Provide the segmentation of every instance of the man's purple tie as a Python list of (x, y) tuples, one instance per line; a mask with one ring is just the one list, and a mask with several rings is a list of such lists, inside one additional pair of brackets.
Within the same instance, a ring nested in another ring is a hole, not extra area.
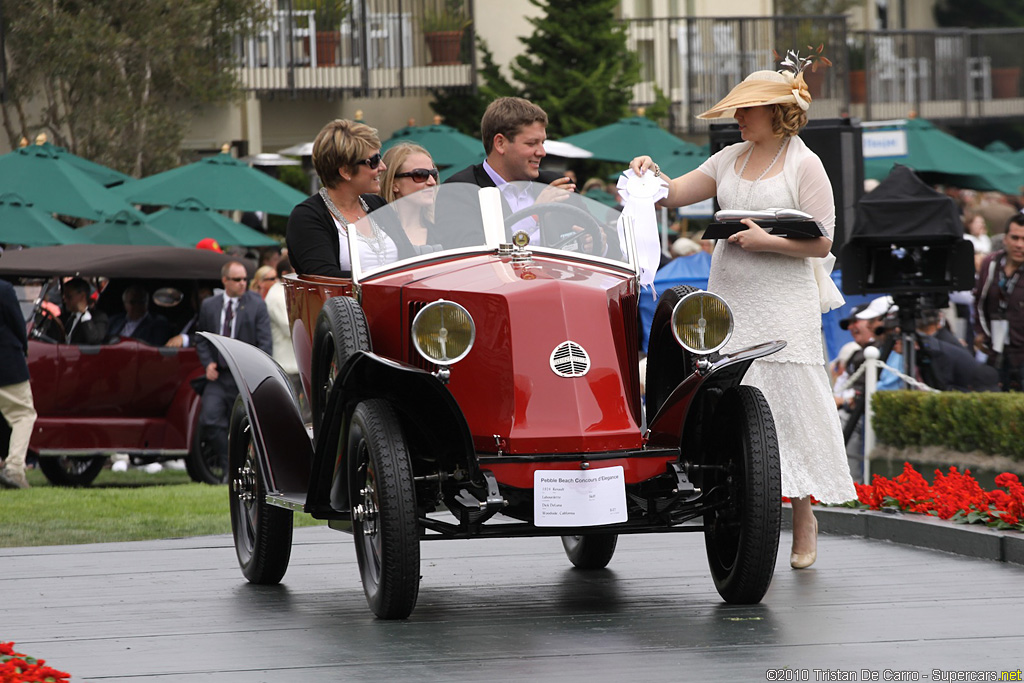
[(227, 308), (224, 317), (222, 336), (231, 337), (233, 316), (233, 300), (229, 299), (227, 304)]

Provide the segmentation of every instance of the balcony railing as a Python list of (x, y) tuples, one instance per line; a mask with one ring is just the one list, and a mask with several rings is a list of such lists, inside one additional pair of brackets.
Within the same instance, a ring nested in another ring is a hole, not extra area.
[(912, 112), (921, 117), (952, 122), (981, 117), (990, 119), (1024, 117), (1024, 99), (1019, 45), (1024, 44), (1024, 30), (848, 31), (845, 16), (818, 16), (810, 17), (696, 18), (637, 19), (626, 22), (630, 46), (641, 58), (641, 82), (634, 88), (634, 106), (654, 104), (659, 91), (671, 101), (669, 127), (678, 134), (705, 134), (708, 123), (694, 117), (715, 103), (746, 75), (757, 69), (774, 69), (773, 48), (781, 54), (790, 48), (825, 45), (824, 53), (835, 66), (806, 75), (815, 103), (813, 109), (816, 119), (852, 115), (869, 121), (905, 117)]
[[(312, 10), (297, 10), (290, 7), (273, 11), (268, 21), (236, 45), (239, 78), (245, 90), (261, 92), (284, 91), (344, 91), (355, 96), (416, 94), (430, 88), (475, 85), (475, 49), (471, 29), (436, 36), (427, 31), (425, 16), (443, 9), (444, 0), (351, 0), (348, 16), (336, 21), (325, 21), (324, 16)], [(467, 16), (472, 18), (474, 2), (467, 0)]]

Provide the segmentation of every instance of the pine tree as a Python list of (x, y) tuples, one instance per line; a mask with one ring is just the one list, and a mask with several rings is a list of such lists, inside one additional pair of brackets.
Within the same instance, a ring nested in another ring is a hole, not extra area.
[(488, 104), (496, 98), (504, 96), (519, 96), (519, 92), (501, 73), (485, 41), (477, 38), (477, 47), (481, 55), (483, 66), (479, 74), (481, 84), (477, 92), (464, 88), (442, 88), (430, 90), (434, 98), (430, 105), (434, 112), (442, 116), (443, 123), (476, 138), (480, 133), (480, 120)]
[(526, 49), (512, 62), (511, 75), (521, 86), (521, 95), (545, 109), (549, 117), (548, 135), (554, 139), (617, 121), (627, 114), (633, 86), (639, 79), (639, 62), (635, 54), (628, 49), (625, 28), (614, 16), (619, 0), (529, 0), (532, 4), (545, 11), (542, 16), (529, 19), (536, 29), (529, 37), (521, 39)]

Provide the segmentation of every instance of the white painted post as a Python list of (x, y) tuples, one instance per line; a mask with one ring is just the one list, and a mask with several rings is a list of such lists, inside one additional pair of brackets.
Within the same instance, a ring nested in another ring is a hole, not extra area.
[(876, 390), (879, 371), (879, 362), (880, 352), (878, 348), (873, 346), (869, 346), (864, 349), (865, 364), (865, 386), (864, 435), (863, 444), (864, 448), (863, 459), (864, 483), (871, 484), (870, 465), (870, 455), (875, 446), (875, 436), (872, 425), (873, 413), (872, 398)]

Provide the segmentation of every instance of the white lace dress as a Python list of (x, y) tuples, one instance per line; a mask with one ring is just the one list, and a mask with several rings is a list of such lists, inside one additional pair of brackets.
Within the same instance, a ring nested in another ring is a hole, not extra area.
[[(775, 419), (780, 448), (783, 496), (794, 498), (810, 495), (825, 503), (840, 503), (856, 498), (847, 460), (841, 426), (825, 366), (819, 297), (811, 259), (766, 252), (750, 252), (720, 239), (713, 252), (708, 290), (723, 296), (735, 313), (734, 335), (724, 351), (733, 351), (770, 340), (786, 340), (785, 349), (753, 362), (743, 382), (759, 388), (767, 399)], [(831, 235), (834, 224), (834, 205), (829, 216), (828, 204), (833, 198), (819, 160), (811, 154), (814, 164), (798, 152), (807, 149), (794, 137), (785, 160), (786, 170), (754, 182), (737, 177), (734, 160), (747, 148), (747, 142), (731, 146), (710, 159), (700, 169), (716, 179), (718, 200), (723, 209), (799, 208), (813, 214)], [(790, 186), (793, 177), (817, 192), (804, 192), (805, 202), (798, 202)], [(828, 198), (823, 203), (819, 175), (824, 177)], [(806, 164), (806, 168), (794, 169), (790, 164)]]

